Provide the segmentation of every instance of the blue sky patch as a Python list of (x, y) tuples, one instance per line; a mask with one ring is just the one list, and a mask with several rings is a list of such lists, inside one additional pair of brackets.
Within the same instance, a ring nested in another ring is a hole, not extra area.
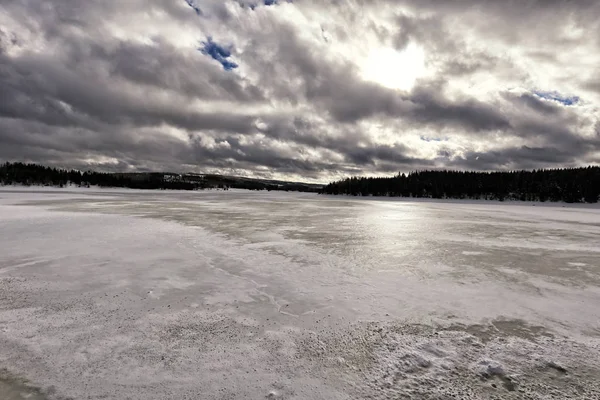
[(195, 0), (185, 0), (186, 3), (195, 11), (197, 15), (202, 16), (203, 14), (202, 10), (200, 9)]
[(213, 38), (209, 36), (205, 42), (202, 42), (202, 47), (199, 48), (202, 54), (207, 55), (217, 61), (223, 66), (224, 70), (229, 71), (233, 69), (238, 68), (238, 64), (230, 60), (228, 60), (231, 56), (231, 46), (226, 47), (218, 44), (211, 39)]
[(430, 137), (424, 136), (420, 136), (420, 138), (422, 141), (431, 142), (439, 142), (446, 141), (449, 139), (445, 138)]
[(566, 106), (571, 106), (577, 104), (581, 99), (577, 96), (564, 96), (559, 93), (555, 91), (534, 91), (533, 93), (537, 96), (543, 99), (549, 100), (556, 101)]
[[(274, 6), (279, 5), (282, 0), (263, 0), (255, 2), (251, 2), (249, 3), (245, 1), (239, 0), (238, 0), (238, 4), (243, 8), (248, 8), (252, 10), (255, 10), (258, 6), (262, 5), (267, 6)], [(289, 3), (293, 3), (293, 0), (285, 0), (285, 2)]]

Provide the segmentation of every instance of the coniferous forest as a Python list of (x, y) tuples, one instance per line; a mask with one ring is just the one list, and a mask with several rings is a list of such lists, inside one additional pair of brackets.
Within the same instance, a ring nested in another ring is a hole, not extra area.
[[(331, 183), (320, 189), (318, 193), (338, 195), (403, 197), (449, 199), (471, 199), (537, 201), (560, 201), (570, 203), (597, 203), (600, 197), (600, 167), (585, 167), (585, 168), (551, 169), (528, 171), (495, 172), (419, 171), (406, 174), (401, 173), (393, 177), (354, 177)], [(38, 185), (63, 187), (67, 185), (109, 187), (122, 187), (140, 189), (164, 189), (195, 190), (213, 188), (236, 188), (257, 190), (318, 191), (318, 186), (284, 182), (275, 183), (267, 181), (212, 175), (153, 173), (110, 173), (60, 169), (33, 164), (17, 163), (0, 163), (0, 185)]]
[(268, 190), (316, 192), (322, 185), (305, 184), (293, 182), (276, 181), (208, 174), (181, 174), (154, 172), (124, 173), (113, 173), (89, 171), (70, 170), (27, 163), (8, 163), (0, 164), (0, 185), (49, 186), (63, 187), (69, 185), (80, 186), (117, 187), (137, 189), (165, 189), (180, 190), (227, 189), (232, 188), (254, 190)]
[(324, 194), (364, 196), (382, 196), (448, 199), (472, 199), (538, 201), (560, 201), (570, 203), (597, 203), (600, 196), (600, 167), (585, 167), (585, 168), (551, 169), (528, 171), (496, 172), (423, 171), (413, 172), (407, 175), (402, 174), (392, 177), (359, 178), (355, 177), (327, 184), (320, 192)]

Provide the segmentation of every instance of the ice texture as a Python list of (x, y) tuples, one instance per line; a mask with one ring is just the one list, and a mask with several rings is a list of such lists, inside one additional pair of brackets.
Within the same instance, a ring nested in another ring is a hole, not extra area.
[(594, 207), (476, 202), (353, 199), (306, 194), (233, 191), (177, 192), (78, 189), (46, 190), (0, 188), (0, 373), (0, 394), (21, 392), (29, 385), (33, 398), (64, 399), (393, 399), (599, 399), (600, 389), (600, 210)]

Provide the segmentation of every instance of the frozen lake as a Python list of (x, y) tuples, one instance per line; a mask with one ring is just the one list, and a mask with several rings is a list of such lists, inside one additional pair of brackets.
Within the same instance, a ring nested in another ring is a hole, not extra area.
[(600, 399), (600, 208), (576, 206), (369, 199), (272, 192), (163, 192), (26, 189), (4, 188), (0, 190), (0, 392), (18, 399), (24, 379), (41, 391), (32, 398), (85, 399), (409, 399)]

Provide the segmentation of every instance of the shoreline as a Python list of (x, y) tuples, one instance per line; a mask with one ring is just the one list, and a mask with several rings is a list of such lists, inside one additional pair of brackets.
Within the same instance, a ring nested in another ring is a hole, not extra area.
[(600, 210), (600, 203), (572, 203), (545, 201), (547, 202), (535, 201), (507, 200), (466, 199), (413, 197), (385, 196), (355, 196), (343, 194), (324, 194), (305, 192), (268, 191), (264, 190), (259, 191), (244, 189), (234, 189), (224, 190), (220, 189), (186, 190), (174, 190), (138, 189), (114, 187), (95, 187), (66, 186), (62, 188), (55, 186), (34, 186), (0, 185), (0, 192), (13, 193), (34, 193), (87, 194), (93, 193), (110, 195), (122, 193), (143, 194), (163, 193), (168, 194), (186, 194), (199, 193), (206, 194), (223, 193), (223, 195), (239, 193), (271, 196), (276, 195), (295, 194), (310, 197), (318, 196), (320, 198), (332, 200), (344, 200), (390, 202), (411, 203), (448, 204), (471, 205), (500, 205), (546, 207)]

